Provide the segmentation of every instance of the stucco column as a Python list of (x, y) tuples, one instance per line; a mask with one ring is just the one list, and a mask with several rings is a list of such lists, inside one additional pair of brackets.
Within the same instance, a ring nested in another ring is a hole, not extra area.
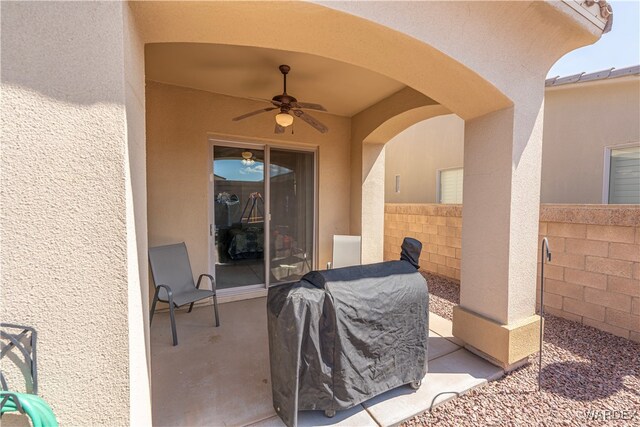
[(460, 305), (454, 309), (453, 334), (466, 342), (468, 347), (505, 368), (510, 368), (537, 350), (539, 319), (535, 314), (535, 302), (542, 134), (542, 101), (532, 99), (525, 105), (505, 109), (467, 121), (465, 125), (464, 164), (464, 194), (462, 244), (461, 294)]
[(385, 174), (385, 144), (362, 143), (362, 184), (361, 188), (362, 202), (361, 210), (362, 258), (363, 263), (374, 263), (383, 261), (384, 227), (384, 196)]

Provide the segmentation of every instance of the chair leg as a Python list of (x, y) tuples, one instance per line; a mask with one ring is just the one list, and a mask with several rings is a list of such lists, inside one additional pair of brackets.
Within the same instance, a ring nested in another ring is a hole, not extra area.
[(176, 327), (174, 310), (175, 310), (174, 306), (173, 301), (170, 301), (170, 314), (171, 326), (172, 332), (173, 346), (176, 346), (178, 344), (177, 337)]
[(194, 303), (193, 301), (190, 305), (188, 312), (189, 314), (192, 310), (194, 305)]
[(219, 327), (220, 325), (218, 310), (217, 297), (214, 293), (213, 298), (214, 307), (215, 319), (215, 323), (216, 327)]
[(158, 296), (159, 288), (156, 288), (150, 312), (150, 325), (151, 325), (153, 318), (156, 306), (156, 304), (158, 300)]

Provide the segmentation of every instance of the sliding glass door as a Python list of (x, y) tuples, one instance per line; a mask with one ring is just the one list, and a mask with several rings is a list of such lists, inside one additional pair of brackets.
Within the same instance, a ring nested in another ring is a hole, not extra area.
[(218, 289), (233, 293), (297, 280), (313, 268), (315, 251), (315, 152), (244, 144), (225, 144), (216, 142), (213, 146), (213, 159), (211, 204), (212, 210), (211, 238), (212, 262)]
[(270, 149), (270, 204), (271, 208), (269, 264), (270, 268), (270, 284), (294, 281), (312, 269), (314, 250), (314, 153), (275, 149)]
[(265, 185), (264, 150), (221, 146), (215, 145), (213, 156), (213, 201), (214, 221), (215, 273), (217, 289), (233, 288), (265, 284), (265, 277), (264, 249), (265, 245), (265, 214), (266, 210), (264, 197)]

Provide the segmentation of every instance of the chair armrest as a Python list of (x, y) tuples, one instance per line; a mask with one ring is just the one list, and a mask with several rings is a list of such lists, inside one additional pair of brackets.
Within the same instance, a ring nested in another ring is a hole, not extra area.
[(206, 274), (201, 274), (198, 279), (197, 283), (196, 288), (199, 289), (201, 282), (202, 278), (204, 277), (208, 277), (211, 283), (212, 289), (213, 292), (216, 293), (216, 288), (215, 281), (212, 275)]
[(169, 300), (172, 301), (173, 297), (173, 293), (171, 288), (168, 285), (160, 284), (155, 287), (160, 288), (164, 288), (167, 292)]

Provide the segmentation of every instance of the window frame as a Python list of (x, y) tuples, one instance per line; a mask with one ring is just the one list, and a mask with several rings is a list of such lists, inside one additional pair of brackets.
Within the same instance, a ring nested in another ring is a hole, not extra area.
[(602, 199), (602, 204), (609, 205), (609, 197), (610, 177), (611, 155), (612, 150), (636, 147), (640, 145), (640, 141), (633, 142), (613, 145), (606, 146), (604, 149), (603, 172), (603, 176)]
[(441, 201), (441, 172), (452, 170), (462, 169), (463, 171), (463, 177), (464, 175), (464, 166), (454, 166), (456, 167), (452, 167), (436, 169), (436, 197), (435, 199), (437, 204), (443, 204)]

